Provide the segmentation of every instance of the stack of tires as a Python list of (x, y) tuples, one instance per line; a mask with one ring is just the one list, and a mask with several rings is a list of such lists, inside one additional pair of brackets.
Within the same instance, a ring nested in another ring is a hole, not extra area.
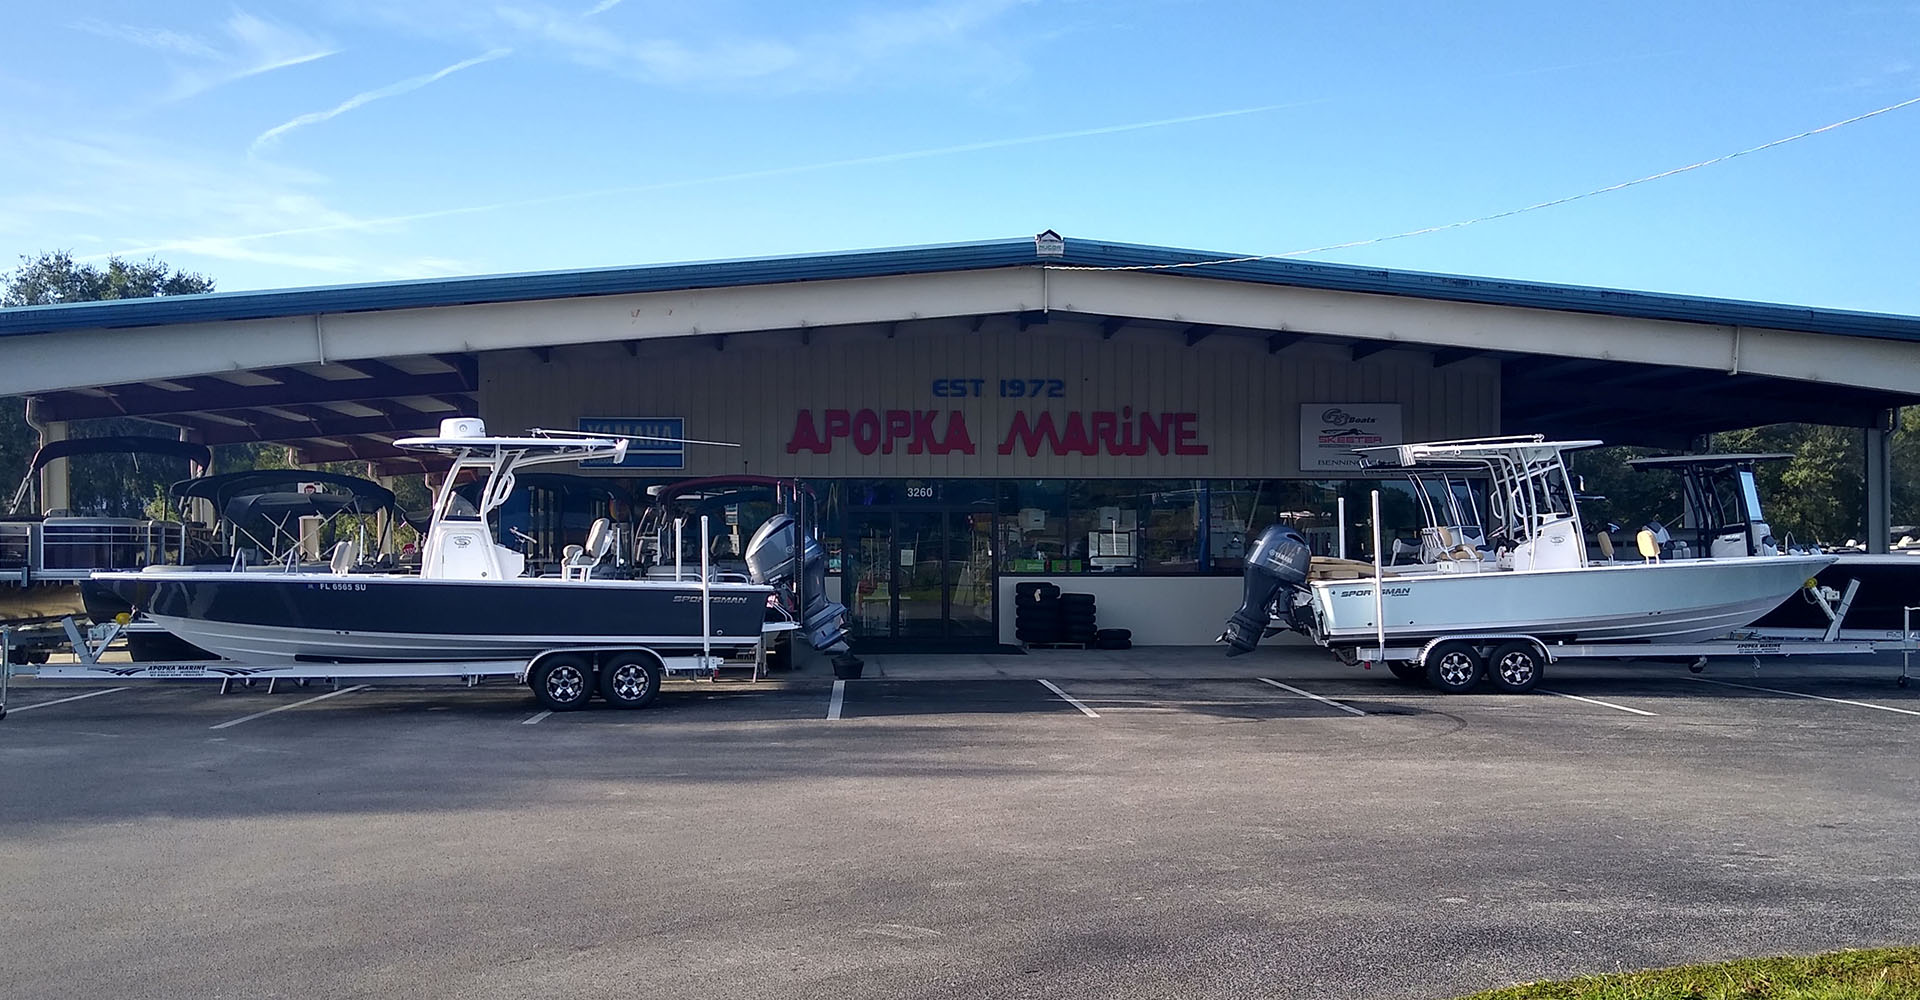
[(1062, 593), (1058, 598), (1061, 610), (1061, 643), (1092, 646), (1097, 636), (1095, 595), (1078, 593)]
[(1096, 648), (1110, 650), (1123, 650), (1131, 648), (1131, 630), (1122, 628), (1107, 628), (1097, 630), (1094, 636), (1093, 644)]
[(1063, 643), (1063, 629), (1061, 591), (1057, 585), (1045, 582), (1024, 582), (1016, 585), (1016, 638), (1023, 643), (1045, 645)]

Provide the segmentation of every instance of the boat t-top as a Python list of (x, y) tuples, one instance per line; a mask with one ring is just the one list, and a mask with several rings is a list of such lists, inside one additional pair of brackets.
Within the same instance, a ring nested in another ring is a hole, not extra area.
[[(424, 662), (522, 660), (537, 694), (550, 707), (577, 708), (595, 688), (614, 703), (650, 702), (667, 656), (750, 651), (768, 630), (795, 629), (798, 623), (767, 620), (777, 605), (772, 575), (792, 567), (776, 562), (750, 581), (738, 582), (701, 574), (665, 579), (612, 579), (598, 572), (612, 549), (611, 525), (603, 518), (592, 526), (584, 546), (570, 550), (554, 576), (525, 576), (526, 555), (498, 542), (497, 512), (514, 491), (516, 472), (528, 467), (623, 457), (629, 442), (624, 438), (536, 431), (521, 437), (490, 437), (479, 418), (443, 420), (439, 436), (397, 440), (395, 446), (450, 456), (451, 466), (436, 496), (417, 575), (357, 571), (352, 540), (336, 547), (331, 572), (98, 573), (95, 577), (164, 628), (195, 645), (235, 661)], [(463, 499), (455, 489), (469, 474), (481, 480), (476, 502)], [(758, 538), (751, 547), (781, 557), (795, 547)], [(607, 683), (617, 673), (636, 684)]]
[(1680, 644), (1718, 639), (1752, 622), (1779, 604), (1836, 557), (1829, 555), (1783, 555), (1712, 559), (1661, 559), (1657, 554), (1617, 557), (1603, 544), (1599, 558), (1590, 557), (1564, 452), (1601, 444), (1599, 440), (1551, 441), (1535, 434), (1359, 449), (1364, 469), (1410, 477), (1425, 523), (1417, 563), (1317, 565), (1304, 538), (1286, 525), (1274, 525), (1261, 534), (1246, 561), (1244, 600), (1222, 636), (1232, 655), (1252, 651), (1274, 620), (1350, 657), (1363, 648), (1385, 659), (1389, 649), (1416, 650), (1396, 671), (1421, 672), (1442, 689), (1465, 689), (1477, 684), (1489, 660), (1501, 662), (1509, 644), (1535, 654), (1534, 669), (1504, 676), (1501, 668), (1489, 674), (1497, 685), (1516, 691), (1534, 685), (1547, 644)]
[[(1674, 524), (1660, 526), (1674, 548), (1717, 559), (1819, 552), (1818, 546), (1801, 546), (1777, 540), (1762, 508), (1756, 473), (1759, 463), (1792, 459), (1789, 453), (1712, 453), (1634, 458), (1627, 465), (1645, 471), (1665, 470), (1679, 476), (1681, 515)], [(1821, 570), (1802, 600), (1787, 600), (1751, 623), (1757, 632), (1788, 638), (1898, 639), (1907, 633), (1910, 621), (1906, 608), (1920, 604), (1920, 549), (1875, 554), (1853, 551), (1834, 551), (1835, 562)]]

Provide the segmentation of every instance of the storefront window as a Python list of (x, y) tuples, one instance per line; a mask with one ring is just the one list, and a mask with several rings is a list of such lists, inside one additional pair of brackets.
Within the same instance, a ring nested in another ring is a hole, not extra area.
[(1090, 480), (1073, 482), (1066, 490), (1066, 558), (1053, 572), (1078, 573), (1193, 573), (1199, 570), (1201, 484), (1192, 480)]
[(1023, 480), (1002, 481), (1000, 491), (1001, 573), (1024, 574), (1078, 572), (1085, 566), (1084, 557), (1070, 556), (1068, 550), (1068, 482), (1063, 480)]

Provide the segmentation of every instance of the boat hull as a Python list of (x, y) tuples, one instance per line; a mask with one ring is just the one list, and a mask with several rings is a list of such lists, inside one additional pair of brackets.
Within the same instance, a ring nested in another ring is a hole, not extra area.
[[(664, 651), (700, 648), (702, 625), (701, 587), (697, 584), (660, 581), (526, 579), (515, 581), (459, 581), (383, 575), (222, 573), (98, 574), (93, 580), (179, 638), (220, 656), (245, 662), (297, 659), (333, 661), (440, 661), (525, 658), (555, 648), (644, 646)], [(711, 585), (711, 637), (715, 646), (746, 646), (759, 641), (772, 588), (748, 584)]]
[[(1685, 643), (1719, 638), (1756, 620), (1786, 599), (1835, 557), (1813, 556), (1604, 565), (1562, 570), (1387, 575), (1382, 596), (1387, 641), (1404, 643), (1460, 635), (1525, 634), (1552, 641)], [(1317, 637), (1331, 645), (1362, 645), (1376, 639), (1375, 590), (1372, 580), (1312, 583), (1312, 597)]]
[[(1901, 554), (1862, 555), (1841, 554), (1836, 562), (1822, 570), (1816, 578), (1819, 585), (1843, 594), (1851, 580), (1859, 580), (1860, 587), (1841, 624), (1842, 638), (1899, 638), (1904, 627), (1903, 612), (1907, 606), (1920, 606), (1920, 556)], [(1794, 599), (1784, 602), (1753, 623), (1753, 628), (1770, 633), (1793, 636), (1824, 634), (1830, 624), (1826, 615), (1814, 601)], [(1914, 621), (1920, 631), (1920, 612), (1914, 613)]]

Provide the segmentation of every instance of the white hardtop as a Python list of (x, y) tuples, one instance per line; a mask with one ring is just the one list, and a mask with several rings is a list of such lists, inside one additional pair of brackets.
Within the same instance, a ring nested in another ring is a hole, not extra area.
[(1706, 453), (1648, 457), (1629, 459), (1627, 465), (1639, 467), (1679, 467), (1701, 465), (1713, 466), (1793, 459), (1793, 453)]
[(521, 437), (495, 437), (487, 435), (484, 421), (478, 418), (456, 417), (442, 420), (438, 436), (401, 438), (394, 441), (394, 447), (459, 455), (492, 452), (498, 455), (516, 453), (514, 465), (550, 463), (595, 458), (609, 459), (616, 464), (624, 459), (628, 441), (625, 437), (586, 435), (570, 432), (558, 432), (536, 429)]
[(1548, 441), (1542, 434), (1467, 439), (1383, 446), (1355, 449), (1368, 467), (1386, 465), (1404, 467), (1448, 461), (1481, 461), (1504, 456), (1527, 464), (1568, 451), (1603, 445), (1601, 440)]

